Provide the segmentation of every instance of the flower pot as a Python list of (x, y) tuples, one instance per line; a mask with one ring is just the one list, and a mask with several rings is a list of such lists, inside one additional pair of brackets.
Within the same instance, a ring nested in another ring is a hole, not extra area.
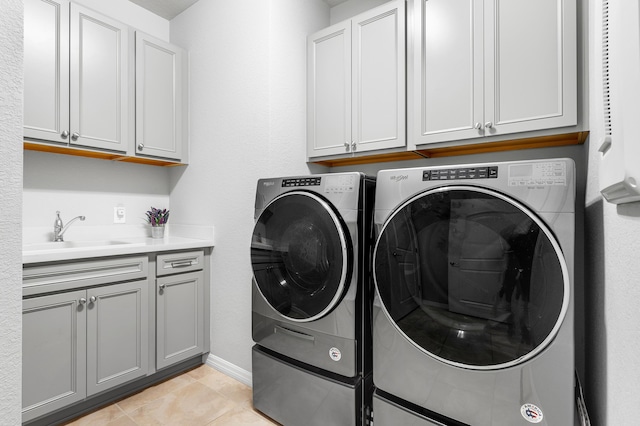
[(164, 226), (152, 226), (151, 229), (151, 234), (152, 238), (164, 238), (164, 234), (165, 228)]

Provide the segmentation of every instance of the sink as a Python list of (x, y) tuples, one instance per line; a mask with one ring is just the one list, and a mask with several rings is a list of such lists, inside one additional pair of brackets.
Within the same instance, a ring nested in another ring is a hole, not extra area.
[(29, 244), (23, 245), (23, 251), (38, 251), (51, 250), (68, 249), (79, 248), (102, 247), (107, 246), (131, 244), (130, 242), (115, 240), (91, 240), (89, 241), (72, 241), (50, 242)]

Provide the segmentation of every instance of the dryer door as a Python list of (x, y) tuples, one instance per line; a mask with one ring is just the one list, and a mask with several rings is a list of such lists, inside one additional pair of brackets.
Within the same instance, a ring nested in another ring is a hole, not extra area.
[(536, 355), (553, 339), (565, 315), (568, 305), (570, 288), (567, 268), (558, 243), (544, 223), (525, 206), (497, 192), (476, 187), (452, 186), (428, 191), (409, 199), (392, 214), (381, 228), (374, 252), (374, 277), (379, 297), (386, 313), (400, 332), (417, 347), (431, 356), (453, 365), (477, 369), (494, 369), (516, 364)]
[(254, 228), (251, 247), (251, 256), (254, 278), (258, 288), (264, 298), (272, 308), (288, 319), (301, 322), (312, 321), (322, 317), (332, 310), (340, 302), (350, 278), (353, 257), (350, 240), (338, 216), (328, 202), (314, 194), (301, 191), (292, 191), (275, 198), (261, 213)]

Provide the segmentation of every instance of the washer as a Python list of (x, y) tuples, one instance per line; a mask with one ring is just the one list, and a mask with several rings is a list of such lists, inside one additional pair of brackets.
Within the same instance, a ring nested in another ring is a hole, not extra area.
[(280, 423), (287, 425), (365, 424), (372, 389), (370, 320), (373, 294), (369, 271), (373, 238), (372, 215), (375, 179), (356, 172), (264, 179), (258, 181), (256, 196), (255, 217), (256, 222), (251, 243), (251, 258), (253, 270), (252, 331), (255, 344), (252, 353), (253, 399), (255, 407)]
[(486, 426), (509, 425), (574, 425), (574, 300), (575, 166), (571, 159), (546, 159), (541, 160), (388, 170), (378, 172), (374, 221), (378, 236), (373, 257), (373, 271), (376, 293), (373, 309), (373, 371), (374, 381), (373, 414), (376, 425), (431, 425), (436, 424)]

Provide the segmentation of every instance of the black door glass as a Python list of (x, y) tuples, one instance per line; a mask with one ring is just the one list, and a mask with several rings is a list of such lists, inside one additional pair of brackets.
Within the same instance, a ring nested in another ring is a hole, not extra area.
[(458, 189), (432, 192), (416, 197), (396, 211), (383, 227), (375, 249), (374, 275), (381, 300), (391, 319), (414, 344), (441, 359), (464, 365), (489, 367), (513, 362), (535, 350), (550, 335), (561, 318), (565, 294), (565, 281), (559, 255), (545, 232), (529, 213), (500, 197), (471, 189)]
[(262, 212), (255, 226), (251, 246), (251, 258), (254, 277), (262, 294), (270, 305), (284, 316), (298, 320), (310, 320), (329, 311), (339, 299), (348, 279), (351, 252), (348, 237), (342, 230), (336, 215), (330, 211), (330, 207), (312, 196), (302, 193), (290, 193), (275, 200)]

